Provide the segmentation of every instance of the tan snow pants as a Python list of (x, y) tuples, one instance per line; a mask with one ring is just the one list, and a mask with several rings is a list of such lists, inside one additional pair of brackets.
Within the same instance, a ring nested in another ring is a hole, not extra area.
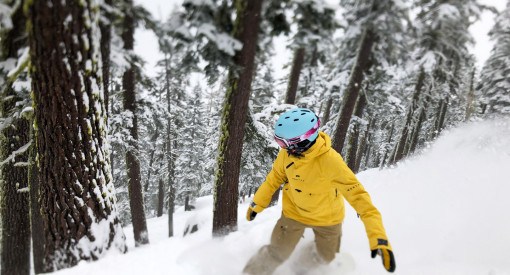
[(300, 265), (306, 265), (310, 266), (329, 263), (335, 258), (335, 254), (339, 251), (341, 235), (341, 224), (330, 226), (310, 226), (285, 217), (282, 213), (281, 218), (277, 222), (272, 232), (270, 244), (262, 247), (248, 262), (243, 270), (244, 274), (261, 275), (271, 275), (277, 267), (289, 258), (302, 236), (306, 228), (312, 228), (315, 235), (315, 250), (309, 253), (310, 257), (306, 257), (303, 261), (309, 261), (307, 264), (300, 261)]

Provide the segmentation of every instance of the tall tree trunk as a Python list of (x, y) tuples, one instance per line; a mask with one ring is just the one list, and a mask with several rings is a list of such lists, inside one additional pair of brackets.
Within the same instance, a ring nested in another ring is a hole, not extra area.
[(173, 146), (177, 141), (173, 140), (167, 144), (167, 161), (169, 178), (168, 189), (168, 217), (169, 233), (169, 237), (172, 237), (174, 235), (173, 224), (173, 214), (175, 209), (175, 205), (176, 189), (174, 181), (174, 155), (170, 154), (172, 148), (176, 148)]
[(440, 100), (439, 105), (437, 111), (435, 123), (432, 134), (432, 139), (434, 139), (439, 135), (443, 128), (449, 100), (448, 96), (444, 97), (446, 98)]
[(474, 68), (471, 74), (470, 84), (468, 94), (466, 100), (466, 109), (464, 121), (468, 121), (470, 119), (473, 112), (473, 104), (475, 97), (474, 81), (475, 81), (475, 70)]
[(380, 165), (380, 169), (381, 169), (385, 166), (386, 162), (387, 162), (391, 163), (392, 159), (393, 159), (391, 155), (388, 162), (387, 160), (388, 152), (390, 142), (393, 137), (394, 127), (395, 129), (395, 124), (393, 121), (391, 124), (390, 132), (389, 130), (388, 138), (386, 142), (387, 145), (384, 151), (384, 156), (383, 154), (382, 159)]
[(350, 122), (359, 93), (364, 76), (364, 72), (368, 70), (370, 66), (370, 58), (372, 50), (372, 47), (375, 41), (375, 34), (370, 29), (366, 29), (363, 35), (358, 51), (355, 63), (351, 72), (350, 79), (343, 98), (343, 106), (338, 117), (333, 137), (332, 146), (337, 152), (341, 153), (346, 137)]
[[(355, 122), (353, 126), (353, 130), (349, 137), (349, 143), (348, 141), (349, 147), (347, 153), (347, 164), (351, 170), (355, 173), (357, 173), (356, 164), (358, 149), (358, 143), (360, 132), (360, 126), (361, 126), (359, 122)], [(356, 105), (354, 114), (357, 118), (362, 119), (364, 109), (366, 105), (366, 97), (364, 93), (360, 93), (358, 101)]]
[[(109, 98), (110, 90), (109, 92), (110, 74), (110, 54), (111, 32), (111, 22), (109, 13), (104, 6), (101, 10), (102, 16), (100, 20), (100, 24), (101, 38), (100, 44), (102, 60), (102, 65), (103, 87), (105, 95), (105, 105), (107, 116), (109, 113)], [(108, 5), (107, 9), (112, 6), (113, 0), (104, 0), (104, 5)]]
[(424, 85), (425, 75), (423, 68), (422, 68), (419, 73), (417, 82), (415, 88), (415, 90), (411, 104), (409, 107), (406, 118), (406, 121), (403, 127), (402, 132), (393, 157), (390, 162), (390, 164), (395, 163), (402, 159), (405, 155), (404, 156), (404, 151), (406, 146), (409, 141), (409, 133), (411, 126), (413, 117), (419, 101), (422, 90)]
[(42, 217), (45, 229), (45, 255), (46, 271), (51, 271), (76, 265), (80, 260), (95, 260), (103, 256), (113, 245), (122, 251), (126, 251), (125, 239), (116, 210), (114, 193), (109, 162), (109, 154), (106, 138), (106, 112), (99, 65), (101, 57), (97, 39), (99, 14), (95, 1), (70, 2), (54, 1), (49, 6), (47, 1), (35, 0), (25, 5), (28, 16), (32, 83), (36, 132), (36, 138), (41, 198)]
[[(370, 130), (374, 127), (375, 123), (375, 119), (371, 119), (368, 125), (362, 140), (361, 141), (359, 146), (357, 152), (356, 160), (354, 168), (355, 173), (356, 173), (360, 170), (361, 164), (362, 159), (364, 155), (368, 156), (370, 153), (370, 146), (367, 146), (368, 142), (369, 139), (370, 141)], [(366, 162), (365, 160), (365, 166), (368, 166), (368, 157)]]
[[(8, 79), (4, 85), (0, 87), (0, 116), (5, 119), (4, 123), (10, 124), (0, 130), (0, 191), (1, 247), (0, 263), (2, 275), (13, 274), (30, 274), (30, 240), (31, 234), (30, 230), (29, 207), (28, 178), (28, 153), (26, 149), (30, 142), (29, 121), (18, 115), (16, 103), (22, 100), (14, 89), (12, 83), (16, 79)], [(18, 59), (18, 51), (27, 45), (25, 29), (26, 20), (22, 10), (23, 2), (22, 1), (14, 11), (11, 18), (13, 24), (11, 29), (3, 33), (0, 39), (1, 46), (0, 61), (11, 58)]]
[[(2, 130), (0, 136), (0, 158), (1, 162), (0, 177), (0, 215), (2, 220), (1, 241), (1, 274), (30, 274), (30, 240), (31, 234), (30, 230), (29, 207), (28, 178), (27, 163), (28, 165), (28, 156), (26, 148), (30, 141), (29, 134), (29, 122), (21, 118), (14, 118), (10, 125)], [(6, 96), (11, 98), (9, 99), (4, 98), (0, 105), (2, 116), (14, 111), (16, 101), (19, 100), (12, 88), (7, 88)], [(17, 150), (22, 151), (17, 154)]]
[[(37, 149), (34, 142), (30, 147), (29, 166), (29, 173), (28, 173), (30, 197), (30, 217), (32, 241), (33, 265), (35, 274), (43, 273), (45, 269), (44, 264), (45, 245), (44, 226), (41, 214), (41, 209), (39, 201), (40, 197), (40, 188), (38, 176), (38, 169), (35, 161), (37, 152)], [(32, 128), (31, 138), (35, 141), (35, 136)]]
[(327, 100), (324, 110), (323, 114), (323, 118), (321, 122), (324, 126), (329, 121), (332, 104), (333, 100), (331, 94)]
[[(133, 114), (132, 121), (129, 131), (132, 141), (126, 153), (126, 165), (128, 180), (128, 187), (132, 220), (135, 242), (136, 246), (148, 244), (149, 240), (144, 209), (144, 201), (142, 189), (140, 165), (138, 157), (138, 126), (136, 96), (135, 73), (134, 63), (130, 65), (124, 73), (122, 78), (124, 96), (123, 101), (124, 109), (129, 111)], [(129, 52), (133, 51), (134, 43), (134, 38), (135, 24), (133, 12), (133, 4), (132, 0), (125, 0), (126, 5), (122, 37), (124, 44), (124, 49)]]
[(172, 125), (172, 121), (171, 117), (172, 113), (171, 102), (170, 75), (170, 70), (168, 57), (169, 56), (165, 55), (165, 86), (167, 105), (167, 110), (168, 114), (166, 129), (165, 154), (167, 162), (167, 174), (168, 202), (168, 226), (169, 230), (168, 236), (173, 238), (173, 216), (175, 205), (174, 206), (175, 197), (174, 174), (174, 160), (172, 146), (172, 142), (173, 144), (171, 133)]
[[(236, 0), (237, 14), (234, 30), (234, 37), (243, 43), (243, 48), (234, 55), (234, 66), (229, 72), (227, 92), (222, 113), (221, 132), (214, 190), (213, 235), (218, 236), (226, 235), (231, 232), (237, 230), (238, 185), (242, 150), (242, 145), (247, 115), (249, 97), (251, 92), (251, 87), (261, 12), (262, 0)], [(236, 68), (240, 68), (239, 72)]]
[(299, 47), (301, 48), (296, 49), (294, 55), (292, 66), (287, 89), (285, 101), (286, 104), (295, 104), (298, 85), (299, 85), (299, 80), (304, 61), (305, 51), (304, 47)]
[(414, 152), (417, 146), (418, 141), (419, 137), (419, 134), (421, 130), (422, 125), (426, 118), (426, 113), (428, 109), (428, 105), (430, 98), (430, 93), (425, 96), (425, 98), (422, 106), (420, 109), (420, 113), (418, 119), (414, 128), (409, 147), (408, 152), (406, 152), (406, 156)]
[(161, 217), (163, 215), (164, 203), (164, 193), (165, 195), (164, 188), (164, 182), (162, 178), (160, 178), (158, 186), (158, 202), (157, 213), (157, 217)]

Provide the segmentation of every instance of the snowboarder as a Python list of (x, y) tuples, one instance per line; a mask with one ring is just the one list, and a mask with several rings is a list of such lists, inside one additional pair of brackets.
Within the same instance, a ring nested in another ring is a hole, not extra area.
[(313, 111), (303, 108), (296, 108), (283, 113), (276, 122), (274, 137), (279, 146), (285, 150), (280, 150), (270, 172), (255, 194), (246, 214), (247, 221), (251, 221), (268, 206), (275, 191), (283, 184), (282, 215), (274, 227), (269, 244), (262, 247), (248, 262), (243, 270), (244, 274), (270, 274), (291, 255), (306, 228), (312, 228), (315, 235), (315, 246), (307, 259), (308, 263), (299, 263), (314, 266), (330, 263), (339, 251), (341, 235), (341, 227), (344, 216), (344, 198), (352, 205), (365, 225), (372, 258), (380, 254), (385, 269), (390, 272), (395, 271), (395, 259), (383, 226), (381, 214), (372, 203), (369, 195), (339, 154), (331, 146), (331, 141), (329, 135), (319, 131), (320, 119)]

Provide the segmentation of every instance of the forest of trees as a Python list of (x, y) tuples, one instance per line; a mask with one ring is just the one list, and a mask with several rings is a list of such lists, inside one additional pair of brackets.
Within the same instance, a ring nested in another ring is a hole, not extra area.
[[(136, 246), (148, 245), (151, 239), (145, 219), (168, 214), (168, 236), (175, 236), (173, 214), (178, 205), (191, 212), (196, 197), (214, 195), (213, 236), (223, 236), (237, 230), (238, 198), (252, 195), (264, 179), (278, 151), (272, 138), (273, 124), (278, 115), (294, 106), (310, 108), (320, 115), (324, 131), (332, 136), (333, 147), (342, 154), (353, 171), (388, 167), (424, 148), (445, 130), (466, 121), (510, 114), (510, 0), (502, 12), (473, 0), (338, 0), (335, 6), (319, 0), (183, 0), (163, 22), (154, 19), (148, 11), (129, 0), (43, 0), (1, 0), (0, 5), (0, 274), (24, 274), (49, 272), (74, 266), (81, 260), (96, 260), (112, 249), (127, 253), (123, 225), (132, 224)], [(468, 49), (475, 41), (468, 29), (480, 18), (482, 12), (493, 12), (496, 17), (490, 36), (495, 45), (483, 68), (477, 68), (475, 56)], [(158, 39), (160, 55), (156, 76), (149, 76), (144, 61), (134, 50), (136, 28), (144, 28), (153, 32)], [(292, 55), (286, 62), (289, 74), (280, 78), (272, 65), (277, 53), (274, 46), (276, 40), (284, 42)]]

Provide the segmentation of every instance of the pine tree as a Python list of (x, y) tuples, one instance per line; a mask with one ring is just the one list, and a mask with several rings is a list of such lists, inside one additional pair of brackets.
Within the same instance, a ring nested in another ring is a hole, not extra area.
[(495, 43), (490, 56), (482, 69), (480, 83), (478, 89), (482, 94), (488, 107), (488, 113), (495, 113), (506, 114), (510, 113), (510, 27), (510, 1), (508, 1), (506, 7), (496, 19), (496, 22), (489, 35), (491, 39)]
[[(81, 260), (96, 260), (112, 247), (126, 251), (125, 239), (116, 211), (114, 192), (111, 177), (106, 137), (106, 116), (101, 74), (101, 58), (99, 46), (98, 7), (94, 1), (84, 1), (80, 4), (73, 2), (65, 5), (60, 1), (55, 1), (49, 6), (46, 1), (36, 0), (25, 5), (28, 16), (32, 85), (34, 96), (34, 105), (39, 171), (39, 178), (41, 186), (41, 204), (46, 236), (46, 267), (48, 271), (74, 266)], [(58, 31), (54, 30), (55, 26), (62, 27)]]
[[(201, 100), (202, 88), (196, 85), (191, 94), (187, 96), (184, 111), (181, 115), (183, 119), (183, 126), (179, 131), (177, 152), (178, 157), (177, 161), (180, 165), (176, 167), (176, 172), (175, 179), (177, 183), (177, 199), (182, 203), (186, 201), (189, 203), (193, 201), (197, 198), (205, 179), (203, 167), (204, 161), (202, 151), (205, 146), (206, 133), (205, 132), (205, 116)], [(189, 210), (189, 205), (186, 205), (185, 210)]]
[[(473, 64), (472, 58), (468, 51), (468, 46), (473, 40), (468, 29), (473, 22), (472, 18), (478, 19), (481, 7), (476, 0), (450, 1), (441, 1), (421, 0), (416, 3), (419, 9), (415, 26), (416, 39), (414, 45), (413, 59), (418, 65), (410, 76), (416, 80), (411, 103), (407, 109), (407, 113), (391, 163), (396, 162), (411, 153), (417, 146), (419, 142), (419, 136), (424, 136), (421, 142), (435, 138), (441, 131), (448, 120), (447, 115), (449, 101), (454, 100), (458, 97), (461, 87), (462, 71), (471, 71)], [(438, 106), (434, 113), (429, 106)], [(420, 134), (423, 130), (424, 134)]]
[[(405, 47), (406, 30), (401, 22), (407, 18), (407, 7), (400, 2), (391, 0), (377, 1), (355, 0), (346, 0), (342, 2), (346, 9), (344, 13), (346, 21), (341, 25), (345, 25), (345, 34), (342, 38), (338, 53), (339, 58), (331, 74), (336, 77), (339, 84), (340, 91), (343, 91), (341, 109), (333, 118), (337, 120), (333, 136), (333, 145), (339, 152), (343, 148), (350, 124), (352, 114), (363, 83), (369, 81), (371, 89), (375, 89), (385, 82), (374, 82), (369, 80), (382, 80), (386, 78), (379, 75), (391, 74), (393, 67), (402, 62), (402, 58)], [(348, 83), (345, 88), (342, 83)], [(369, 77), (374, 74), (378, 77)]]
[[(334, 10), (327, 5), (325, 1), (291, 1), (291, 9), (294, 14), (293, 19), (297, 29), (296, 33), (293, 35), (291, 44), (289, 46), (294, 52), (294, 56), (290, 73), (285, 100), (285, 104), (295, 104), (314, 109), (324, 93), (324, 86), (321, 87), (321, 81), (322, 75), (318, 66), (319, 60), (323, 60), (326, 48), (327, 41), (331, 42), (331, 38), (337, 26), (334, 16), (335, 14)], [(300, 94), (297, 93), (299, 89)]]

